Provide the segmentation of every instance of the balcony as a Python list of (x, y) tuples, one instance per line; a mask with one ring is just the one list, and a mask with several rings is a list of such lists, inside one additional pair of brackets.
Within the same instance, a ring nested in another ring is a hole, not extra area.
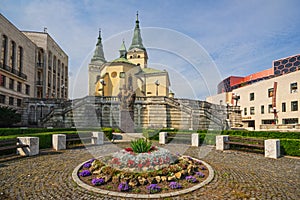
[(43, 81), (39, 80), (40, 81), (36, 81), (36, 85), (38, 86), (42, 86), (43, 85)]
[(27, 80), (27, 75), (15, 69), (10, 67), (11, 66), (3, 65), (1, 62), (0, 64), (0, 68), (19, 77), (20, 78)]
[(39, 62), (37, 63), (36, 64), (37, 68), (39, 69), (43, 69), (44, 63), (40, 62)]

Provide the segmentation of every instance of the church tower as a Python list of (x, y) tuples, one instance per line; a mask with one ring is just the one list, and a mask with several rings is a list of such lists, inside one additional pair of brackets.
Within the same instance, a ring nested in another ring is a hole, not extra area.
[(99, 34), (98, 39), (94, 53), (94, 54), (89, 65), (89, 72), (88, 76), (89, 80), (88, 79), (89, 87), (89, 95), (91, 96), (95, 95), (95, 86), (98, 81), (99, 81), (100, 77), (100, 71), (102, 70), (103, 66), (107, 61), (105, 60), (102, 42), (101, 34), (101, 30), (99, 30)]
[(144, 46), (143, 46), (141, 34), (140, 30), (138, 16), (138, 12), (136, 15), (136, 21), (133, 38), (132, 37), (132, 42), (127, 53), (127, 60), (137, 65), (141, 66), (141, 68), (147, 68), (147, 63), (148, 57), (147, 52)]

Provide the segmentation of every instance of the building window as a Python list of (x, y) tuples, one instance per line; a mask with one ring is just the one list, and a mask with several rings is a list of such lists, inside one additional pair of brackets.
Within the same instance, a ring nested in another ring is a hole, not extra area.
[(261, 105), (261, 114), (264, 114), (264, 105)]
[(268, 113), (272, 113), (273, 110), (272, 105), (273, 104), (269, 104), (268, 107)]
[(17, 82), (17, 90), (18, 92), (22, 92), (22, 83), (21, 82)]
[(26, 93), (26, 95), (30, 95), (30, 85), (26, 85), (25, 95)]
[(5, 104), (5, 95), (0, 94), (0, 102), (1, 104)]
[(10, 78), (9, 81), (9, 89), (12, 89), (13, 91), (14, 87), (14, 80)]
[(299, 120), (298, 122), (298, 118), (288, 118), (286, 119), (282, 119), (282, 124), (298, 124)]
[(292, 101), (291, 104), (291, 111), (298, 111), (298, 101)]
[(254, 101), (254, 93), (250, 93), (250, 101)]
[(22, 100), (21, 99), (17, 99), (17, 106), (20, 107), (21, 107), (22, 103)]
[(0, 74), (0, 86), (6, 87), (6, 76)]
[(250, 115), (254, 115), (255, 113), (255, 108), (254, 107), (250, 107)]
[(120, 78), (125, 78), (125, 72), (120, 72), (119, 75)]
[(9, 105), (14, 105), (14, 98), (13, 97), (9, 97)]
[(11, 41), (10, 49), (9, 62), (9, 66), (13, 68), (14, 70), (15, 66), (15, 60), (16, 54), (15, 56), (16, 50), (16, 45), (14, 41)]
[(244, 108), (244, 115), (247, 115), (247, 108)]
[(1, 64), (4, 68), (4, 65), (6, 65), (7, 59), (7, 42), (8, 40), (6, 35), (3, 35), (2, 38), (1, 54)]
[(268, 91), (268, 97), (273, 97), (274, 88), (273, 90), (273, 88), (269, 88)]
[(297, 93), (297, 82), (293, 83), (291, 83), (290, 86), (290, 93)]
[(21, 73), (22, 72), (23, 64), (23, 48), (19, 46), (18, 49), (18, 54), (17, 58), (18, 56), (17, 63), (17, 67), (19, 72)]
[(282, 112), (286, 112), (286, 103), (284, 101), (282, 104)]

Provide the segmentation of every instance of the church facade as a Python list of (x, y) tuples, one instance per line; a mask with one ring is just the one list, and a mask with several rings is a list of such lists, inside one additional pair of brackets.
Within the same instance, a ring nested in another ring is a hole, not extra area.
[(132, 42), (128, 50), (127, 49), (124, 40), (119, 50), (120, 55), (119, 58), (109, 62), (105, 59), (102, 42), (101, 33), (100, 31), (94, 54), (89, 65), (89, 96), (117, 96), (121, 88), (131, 89), (135, 91), (136, 95), (141, 97), (160, 96), (164, 96), (168, 97), (170, 92), (169, 93), (170, 82), (168, 72), (148, 67), (148, 56), (147, 51), (143, 44), (141, 34), (138, 17), (138, 13), (137, 15)]

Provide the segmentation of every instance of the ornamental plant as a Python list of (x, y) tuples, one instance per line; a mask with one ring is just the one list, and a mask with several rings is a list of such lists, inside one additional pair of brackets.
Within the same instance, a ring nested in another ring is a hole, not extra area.
[(148, 141), (147, 139), (142, 138), (135, 140), (131, 141), (130, 145), (134, 153), (142, 153), (150, 151), (152, 146), (152, 142)]
[(130, 187), (127, 182), (121, 182), (118, 187), (118, 190), (121, 191), (125, 192), (130, 190)]
[(92, 175), (90, 174), (92, 173), (88, 170), (84, 170), (80, 172), (79, 175), (80, 176), (84, 177)]
[(200, 177), (203, 178), (205, 175), (201, 172), (196, 172), (195, 174)]
[(170, 181), (169, 187), (172, 189), (178, 189), (183, 187), (177, 182), (173, 182), (175, 181), (171, 182)]
[(186, 180), (189, 182), (193, 183), (197, 182), (197, 179), (195, 177), (191, 176), (186, 176), (185, 179)]
[(82, 166), (85, 168), (90, 168), (92, 164), (89, 162), (86, 163)]
[(101, 185), (105, 182), (103, 178), (93, 178), (91, 182), (93, 184), (91, 185), (97, 186)]
[(161, 191), (161, 187), (156, 184), (150, 184), (150, 185), (146, 187), (150, 194), (157, 193)]

